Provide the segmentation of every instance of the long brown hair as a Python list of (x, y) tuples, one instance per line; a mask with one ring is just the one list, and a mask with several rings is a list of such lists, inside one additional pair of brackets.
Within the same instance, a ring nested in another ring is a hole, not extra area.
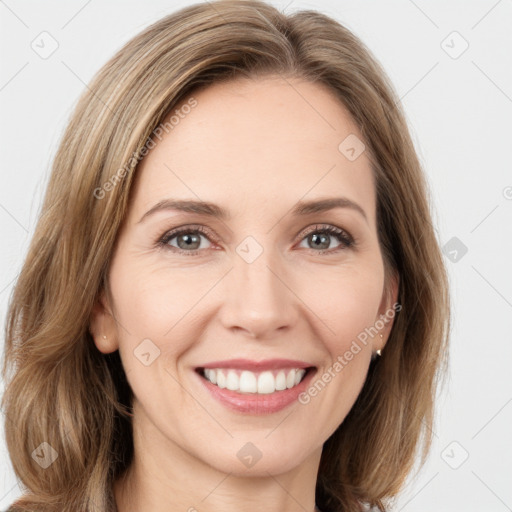
[[(6, 345), (2, 372), (6, 387), (3, 399), (6, 440), (14, 471), (27, 491), (17, 510), (109, 512), (114, 511), (113, 482), (131, 463), (133, 454), (130, 408), (131, 392), (117, 351), (106, 356), (97, 350), (88, 329), (92, 309), (102, 290), (108, 292), (107, 273), (118, 231), (124, 217), (137, 165), (154, 131), (178, 103), (208, 84), (240, 77), (257, 78), (268, 74), (301, 78), (328, 86), (347, 108), (360, 128), (371, 161), (376, 183), (378, 232), (388, 278), (392, 271), (400, 276), (398, 300), (401, 306), (382, 356), (371, 363), (366, 383), (348, 416), (324, 445), (317, 482), (316, 502), (323, 511), (356, 512), (365, 503), (385, 510), (387, 502), (398, 493), (419, 452), (423, 463), (430, 447), (436, 390), (446, 365), (450, 322), (447, 276), (431, 219), (429, 191), (397, 95), (377, 61), (359, 39), (333, 19), (312, 10), (286, 15), (258, 0), (222, 0), (195, 4), (159, 20), (127, 43), (98, 73), (79, 100), (57, 152), (39, 220), (21, 272), (11, 295), (6, 325)], [(43, 469), (36, 458), (58, 454), (58, 461)]]

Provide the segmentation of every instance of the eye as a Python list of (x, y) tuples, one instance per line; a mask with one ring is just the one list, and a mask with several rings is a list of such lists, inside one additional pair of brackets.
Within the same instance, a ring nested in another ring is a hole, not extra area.
[[(337, 252), (340, 250), (346, 249), (354, 246), (355, 244), (353, 237), (344, 230), (330, 225), (317, 225), (308, 231), (303, 239), (307, 243), (311, 243), (311, 247), (315, 249), (322, 249), (318, 251), (314, 250), (320, 254)], [(330, 248), (331, 244), (331, 238), (335, 238), (339, 241), (340, 245), (333, 249)]]
[(204, 244), (202, 244), (202, 237), (209, 241), (209, 233), (201, 226), (194, 227), (189, 226), (187, 227), (179, 228), (166, 233), (161, 237), (157, 244), (160, 247), (171, 247), (179, 253), (190, 255), (194, 255), (198, 253), (200, 249), (205, 249)]

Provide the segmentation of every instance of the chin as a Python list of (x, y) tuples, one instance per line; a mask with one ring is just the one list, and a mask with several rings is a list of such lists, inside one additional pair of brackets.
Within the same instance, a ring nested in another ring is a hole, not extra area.
[(268, 474), (280, 474), (290, 471), (303, 462), (306, 453), (303, 443), (293, 447), (288, 441), (285, 446), (280, 439), (277, 446), (275, 442), (254, 439), (255, 436), (248, 435), (244, 441), (236, 440), (231, 440), (230, 446), (222, 447), (220, 453), (213, 453), (209, 460), (204, 460), (207, 464), (221, 472), (239, 477), (268, 477)]

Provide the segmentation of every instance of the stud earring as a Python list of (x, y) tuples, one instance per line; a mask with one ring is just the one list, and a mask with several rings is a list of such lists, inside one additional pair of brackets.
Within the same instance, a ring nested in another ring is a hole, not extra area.
[[(379, 350), (376, 350), (376, 354), (379, 356), (383, 355), (382, 354), (382, 350), (381, 349), (377, 349)], [(381, 333), (379, 333), (380, 337), (381, 337), (381, 341), (383, 341), (383, 337)]]
[(105, 335), (103, 335), (103, 339), (105, 339), (106, 341), (107, 337), (106, 335)]

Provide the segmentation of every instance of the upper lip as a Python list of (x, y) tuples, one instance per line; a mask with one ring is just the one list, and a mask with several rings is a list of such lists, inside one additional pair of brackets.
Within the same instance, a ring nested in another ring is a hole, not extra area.
[(270, 370), (284, 368), (309, 368), (315, 366), (307, 362), (297, 360), (285, 359), (271, 359), (256, 361), (239, 358), (238, 359), (234, 359), (210, 362), (200, 366), (198, 368), (208, 369), (223, 368), (227, 368), (254, 371)]

